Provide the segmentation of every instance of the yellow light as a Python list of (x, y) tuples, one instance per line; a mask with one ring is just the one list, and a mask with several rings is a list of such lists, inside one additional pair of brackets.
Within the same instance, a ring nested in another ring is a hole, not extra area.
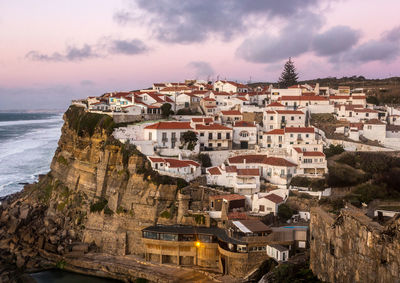
[(200, 247), (200, 244), (202, 244), (198, 241), (196, 241), (195, 244), (196, 247)]

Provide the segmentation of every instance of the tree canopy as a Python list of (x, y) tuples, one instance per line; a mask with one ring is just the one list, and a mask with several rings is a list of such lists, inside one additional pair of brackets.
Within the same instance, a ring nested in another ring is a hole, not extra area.
[(169, 117), (172, 113), (173, 115), (173, 111), (170, 109), (172, 108), (171, 104), (167, 103), (164, 103), (161, 107), (161, 112), (164, 117)]
[(295, 85), (298, 83), (298, 74), (294, 65), (294, 63), (289, 56), (289, 60), (285, 63), (283, 71), (280, 77), (278, 82), (280, 88), (286, 88), (290, 86)]

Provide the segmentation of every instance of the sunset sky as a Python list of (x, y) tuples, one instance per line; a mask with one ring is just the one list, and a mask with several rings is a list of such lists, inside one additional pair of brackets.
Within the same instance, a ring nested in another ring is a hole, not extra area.
[(283, 1), (269, 0), (228, 1), (210, 0), (162, 0), (158, 1), (142, 0), (20, 0), (14, 1), (0, 0), (0, 109), (33, 109), (66, 108), (71, 99), (101, 94), (109, 91), (138, 89), (151, 86), (152, 82), (180, 81), (191, 78), (208, 79), (225, 78), (242, 82), (253, 81), (277, 81), (286, 58), (292, 57), (302, 80), (320, 77), (362, 75), (368, 78), (380, 78), (400, 75), (400, 0), (287, 0)]

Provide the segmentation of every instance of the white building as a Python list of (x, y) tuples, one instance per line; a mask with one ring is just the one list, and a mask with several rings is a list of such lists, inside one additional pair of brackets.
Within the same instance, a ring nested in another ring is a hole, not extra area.
[(274, 87), (271, 91), (271, 102), (272, 102), (276, 101), (283, 96), (300, 96), (302, 93), (302, 89), (300, 88), (279, 89), (274, 89)]
[(254, 149), (254, 148), (257, 143), (257, 128), (254, 122), (253, 123), (244, 121), (236, 121), (233, 126), (233, 147), (243, 149)]
[(215, 91), (228, 92), (236, 93), (238, 92), (243, 93), (248, 92), (248, 88), (246, 85), (231, 81), (221, 80), (219, 80), (214, 83), (213, 88)]
[(301, 111), (297, 110), (268, 110), (264, 112), (263, 119), (263, 125), (265, 130), (267, 131), (275, 129), (280, 129), (286, 127), (305, 127), (305, 113)]
[(190, 160), (186, 160), (170, 158), (165, 158), (153, 156), (148, 158), (151, 164), (152, 168), (161, 174), (184, 179), (188, 182), (200, 176), (201, 174), (201, 168), (200, 164), (194, 161)]
[(233, 129), (229, 127), (215, 123), (210, 124), (196, 124), (195, 129), (199, 136), (200, 150), (213, 150), (230, 149), (232, 146)]
[(246, 195), (253, 194), (259, 191), (260, 187), (260, 174), (258, 169), (240, 169), (235, 166), (226, 166), (223, 164), (218, 167), (213, 167), (207, 168), (207, 184), (212, 185), (216, 185), (233, 188), (234, 192), (242, 195)]
[(243, 120), (243, 116), (241, 112), (238, 110), (227, 110), (225, 111), (221, 111), (220, 116), (221, 122), (224, 124), (233, 124), (234, 122)]
[(252, 212), (257, 213), (261, 215), (266, 215), (272, 213), (276, 216), (278, 213), (278, 209), (280, 204), (284, 203), (286, 199), (285, 199), (278, 195), (273, 193), (263, 194), (264, 193), (260, 193), (252, 195)]
[(324, 153), (319, 151), (304, 151), (299, 147), (293, 147), (293, 150), (291, 152), (291, 156), (293, 161), (298, 164), (297, 170), (297, 174), (301, 174), (310, 177), (318, 176), (322, 176), (328, 172), (327, 163), (326, 158)]
[(280, 245), (276, 244), (271, 244), (267, 245), (267, 255), (272, 258), (273, 258), (278, 262), (284, 262), (288, 261), (289, 255), (289, 249)]
[(384, 143), (386, 138), (386, 124), (378, 120), (374, 119), (368, 121), (364, 123), (362, 135), (366, 138), (373, 141), (375, 140), (381, 143)]
[(160, 122), (144, 127), (144, 139), (147, 141), (153, 141), (155, 145), (160, 148), (164, 148), (177, 149), (181, 146), (181, 137), (183, 133), (190, 131), (194, 131), (189, 122), (172, 122)]

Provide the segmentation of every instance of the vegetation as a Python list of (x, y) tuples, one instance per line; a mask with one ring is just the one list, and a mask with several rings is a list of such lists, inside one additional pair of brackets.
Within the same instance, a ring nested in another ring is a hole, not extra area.
[(105, 214), (110, 216), (114, 214), (114, 212), (110, 209), (108, 205), (107, 204), (104, 208), (104, 214)]
[(285, 221), (291, 218), (293, 214), (297, 213), (296, 211), (291, 208), (285, 203), (279, 205), (278, 210), (278, 216), (281, 220)]
[(68, 165), (68, 161), (61, 155), (57, 158), (57, 162), (58, 162), (66, 166)]
[(365, 182), (367, 177), (363, 172), (355, 169), (349, 166), (342, 164), (336, 164), (328, 166), (329, 172), (327, 180), (328, 185), (332, 187), (343, 187), (356, 185)]
[(96, 202), (91, 204), (90, 207), (90, 212), (99, 212), (101, 211), (107, 206), (108, 202), (105, 198), (101, 198)]
[(286, 88), (290, 86), (294, 85), (298, 83), (298, 74), (294, 65), (294, 63), (289, 56), (289, 60), (285, 63), (283, 72), (282, 73), (279, 79), (278, 83), (280, 88)]
[(198, 139), (196, 133), (192, 131), (187, 131), (182, 134), (183, 144), (185, 146), (187, 146), (187, 149), (193, 151), (197, 143)]
[(106, 130), (107, 135), (111, 135), (116, 125), (115, 124), (112, 117), (108, 115), (87, 112), (81, 107), (76, 106), (72, 105), (65, 113), (69, 128), (73, 130), (80, 136), (86, 135), (91, 136), (97, 131)]
[(57, 261), (56, 266), (56, 268), (60, 269), (64, 269), (66, 265), (66, 261), (62, 259), (62, 260)]
[(321, 282), (312, 272), (309, 268), (309, 263), (303, 263), (298, 265), (291, 263), (284, 263), (286, 264), (281, 264), (276, 267), (273, 271), (273, 282), (288, 283), (297, 283), (304, 282), (313, 283), (317, 283)]
[(173, 111), (171, 109), (172, 107), (170, 103), (166, 103), (161, 106), (161, 112), (162, 116), (166, 118), (173, 114)]
[(196, 111), (194, 111), (189, 108), (182, 108), (184, 109), (179, 109), (176, 114), (179, 115), (200, 115), (202, 114)]
[(198, 156), (198, 158), (201, 164), (201, 166), (205, 168), (213, 166), (212, 165), (211, 160), (209, 154), (205, 153), (200, 153)]
[(164, 210), (160, 215), (160, 217), (164, 218), (169, 219), (171, 218), (171, 214), (168, 210)]
[(293, 177), (290, 184), (293, 186), (302, 187), (312, 188), (314, 190), (322, 190), (326, 187), (326, 183), (325, 179), (317, 178), (309, 178), (300, 176), (297, 176)]
[(324, 153), (326, 156), (326, 158), (332, 157), (332, 156), (340, 154), (344, 152), (345, 151), (342, 145), (335, 145), (331, 144), (328, 148), (324, 148)]

